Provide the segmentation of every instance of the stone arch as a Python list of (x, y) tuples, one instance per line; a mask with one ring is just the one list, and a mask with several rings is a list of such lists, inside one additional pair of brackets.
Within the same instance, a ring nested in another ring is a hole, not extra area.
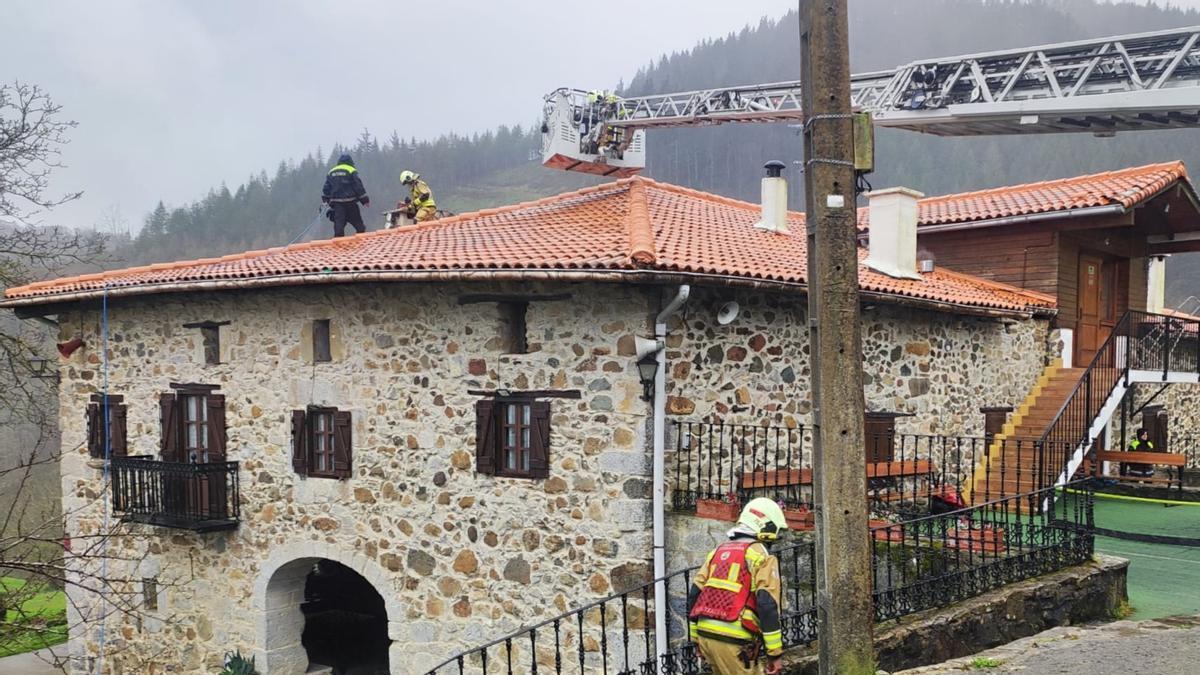
[(263, 672), (287, 674), (304, 672), (308, 664), (308, 656), (301, 642), (305, 620), (300, 608), (304, 598), (305, 581), (314, 563), (322, 559), (332, 560), (352, 569), (367, 580), (384, 601), (388, 619), (388, 637), (393, 641), (388, 654), (392, 674), (399, 675), (405, 673), (401, 618), (404, 613), (390, 576), (377, 562), (359, 553), (323, 542), (294, 542), (272, 548), (271, 556), (261, 567), (252, 591), (252, 607), (256, 616), (257, 628), (256, 655)]

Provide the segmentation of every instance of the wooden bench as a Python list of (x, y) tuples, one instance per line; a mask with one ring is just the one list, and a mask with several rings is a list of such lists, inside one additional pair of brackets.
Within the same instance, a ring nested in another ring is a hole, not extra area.
[[(1096, 464), (1096, 473), (1099, 478), (1129, 482), (1138, 482), (1156, 484), (1165, 484), (1169, 490), (1171, 485), (1175, 483), (1181, 495), (1183, 486), (1183, 473), (1187, 462), (1186, 455), (1161, 452), (1105, 451), (1095, 451), (1093, 459)], [(1136, 464), (1143, 464), (1168, 467), (1168, 478), (1125, 476), (1109, 476), (1101, 475), (1102, 467), (1105, 462), (1121, 465)], [(1171, 468), (1175, 469), (1175, 477), (1171, 478)]]

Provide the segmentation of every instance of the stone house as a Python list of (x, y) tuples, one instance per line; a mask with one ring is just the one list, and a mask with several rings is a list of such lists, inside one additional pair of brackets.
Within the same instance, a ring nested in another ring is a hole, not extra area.
[[(71, 653), (78, 672), (167, 672), (213, 672), (229, 649), (253, 654), (269, 673), (300, 673), (311, 664), (353, 658), (393, 673), (416, 673), (461, 649), (648, 579), (655, 563), (687, 561), (691, 552), (655, 550), (655, 511), (663, 507), (654, 466), (667, 453), (668, 418), (796, 428), (809, 422), (804, 217), (640, 178), (630, 178), (549, 198), (391, 230), (204, 260), (148, 266), (9, 288), (3, 303), (23, 317), (55, 317), (62, 341), (84, 341), (60, 366), (61, 480), (68, 536), (82, 542), (103, 532), (110, 516), (128, 536), (107, 538), (110, 575), (137, 607), (135, 613), (111, 612), (111, 602), (73, 587)], [(894, 423), (899, 431), (982, 436), (985, 408), (1016, 407), (1063, 350), (1054, 296), (936, 266), (917, 267), (917, 194), (895, 189), (872, 196), (873, 247), (860, 252), (867, 409), (906, 414)], [(962, 222), (994, 217), (970, 195), (957, 202)], [(1078, 208), (1057, 202), (1044, 211)], [(1131, 185), (1112, 187), (1126, 199)], [(687, 522), (673, 516), (676, 535)]]

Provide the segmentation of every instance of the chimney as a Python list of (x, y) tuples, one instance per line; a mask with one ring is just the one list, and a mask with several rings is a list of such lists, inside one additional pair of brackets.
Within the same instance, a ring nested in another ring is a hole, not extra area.
[(761, 219), (754, 227), (780, 233), (788, 234), (787, 215), (787, 181), (781, 175), (786, 166), (782, 161), (772, 160), (763, 165), (767, 172), (761, 183), (762, 207)]
[(917, 233), (918, 201), (924, 194), (905, 187), (896, 187), (868, 192), (869, 208), (869, 253), (866, 263), (869, 268), (895, 278), (920, 279), (917, 267)]
[(1146, 311), (1153, 313), (1162, 313), (1165, 305), (1165, 281), (1166, 255), (1155, 255), (1148, 258), (1148, 268), (1147, 291)]

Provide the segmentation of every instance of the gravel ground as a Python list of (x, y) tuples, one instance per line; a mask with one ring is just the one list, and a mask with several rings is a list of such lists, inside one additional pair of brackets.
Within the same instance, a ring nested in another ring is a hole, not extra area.
[[(1200, 672), (1200, 615), (1137, 622), (1121, 621), (1095, 626), (1056, 628), (976, 655), (929, 666), (896, 672), (892, 675), (943, 675), (967, 673), (1042, 675), (1183, 675)], [(1000, 665), (984, 668), (971, 666), (973, 660), (992, 659)]]

